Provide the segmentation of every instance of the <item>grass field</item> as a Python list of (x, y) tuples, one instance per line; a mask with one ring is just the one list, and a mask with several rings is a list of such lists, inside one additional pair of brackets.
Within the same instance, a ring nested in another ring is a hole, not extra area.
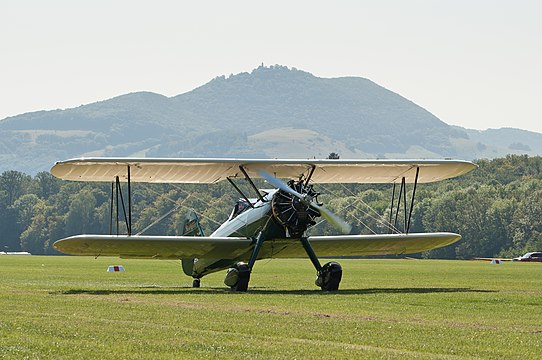
[[(278, 260), (257, 262), (248, 293), (231, 293), (222, 283), (224, 271), (204, 278), (200, 289), (191, 289), (191, 279), (183, 275), (178, 262), (76, 257), (0, 256), (0, 358), (277, 358), (519, 358), (540, 358), (542, 351), (542, 264), (506, 263), (502, 265), (491, 265), (486, 262), (411, 260), (341, 260), (344, 271), (340, 292), (324, 294), (314, 286), (314, 271), (308, 260)], [(113, 264), (126, 266), (126, 273), (106, 273), (106, 267)]]

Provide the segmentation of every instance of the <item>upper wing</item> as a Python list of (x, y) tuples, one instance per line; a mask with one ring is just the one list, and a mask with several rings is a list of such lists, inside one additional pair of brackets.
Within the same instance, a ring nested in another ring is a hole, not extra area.
[(167, 183), (215, 183), (229, 178), (244, 177), (241, 167), (253, 178), (259, 178), (261, 170), (280, 178), (297, 179), (308, 176), (314, 168), (311, 181), (315, 183), (399, 183), (404, 176), (406, 183), (414, 183), (418, 167), (419, 169), (418, 182), (423, 183), (438, 181), (458, 176), (473, 170), (477, 166), (470, 162), (457, 160), (337, 160), (265, 159), (202, 159), (146, 158), (82, 158), (57, 162), (50, 171), (53, 175), (64, 180), (99, 181), (113, 182), (117, 176), (122, 181), (127, 181), (129, 166), (130, 170), (130, 180), (134, 182)]
[[(453, 233), (415, 233), (411, 234), (394, 234), (360, 235), (318, 236), (311, 236), (308, 239), (318, 257), (357, 256), (381, 255), (398, 254), (411, 254), (429, 250), (445, 246), (453, 243), (461, 239), (460, 235)], [(302, 258), (307, 257), (305, 250), (299, 241), (294, 241), (286, 239), (268, 241), (264, 242), (259, 258)]]
[(243, 237), (202, 237), (180, 236), (146, 236), (106, 235), (78, 235), (56, 241), (53, 246), (57, 250), (66, 254), (98, 256), (119, 256), (125, 258), (141, 258), (172, 259), (191, 258), (195, 257), (220, 259), (225, 258), (235, 258), (250, 249), (251, 240)]

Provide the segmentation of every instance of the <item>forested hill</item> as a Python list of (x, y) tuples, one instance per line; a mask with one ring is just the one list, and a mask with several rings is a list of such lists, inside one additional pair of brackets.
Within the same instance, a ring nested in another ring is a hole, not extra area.
[(248, 73), (218, 77), (206, 84), (189, 92), (171, 98), (148, 92), (133, 93), (67, 110), (41, 111), (14, 116), (0, 121), (0, 171), (16, 170), (31, 174), (50, 169), (54, 161), (81, 156), (245, 157), (275, 157), (322, 158), (333, 152), (339, 153), (342, 158), (383, 157), (435, 158), (450, 157), (467, 159), (492, 158), (512, 153), (542, 154), (542, 134), (513, 129), (502, 129), (491, 131), (475, 131), (447, 125), (426, 110), (401, 96), (378, 85), (367, 79), (356, 77), (320, 78), (306, 72), (281, 66), (259, 67)]
[[(423, 254), (427, 258), (463, 258), (503, 256), (516, 256), (529, 251), (542, 250), (542, 157), (509, 156), (505, 158), (478, 161), (479, 168), (462, 177), (431, 184), (420, 184), (417, 189), (411, 232), (452, 231), (462, 235), (463, 239), (458, 243)], [(0, 249), (10, 251), (26, 250), (36, 254), (53, 254), (52, 243), (63, 237), (85, 233), (105, 234), (109, 232), (110, 196), (110, 184), (83, 183), (58, 180), (45, 171), (33, 177), (16, 171), (7, 171), (0, 174)], [(206, 235), (227, 219), (239, 194), (225, 181), (214, 185), (195, 185), (173, 186), (162, 184), (137, 184), (133, 186), (133, 233), (141, 231), (164, 215), (171, 213), (143, 234), (180, 235), (184, 216), (191, 208), (200, 216)], [(372, 231), (386, 234), (392, 186), (347, 185), (349, 186), (316, 184), (315, 189), (323, 194), (318, 199), (353, 226), (354, 233), (368, 234)], [(335, 231), (324, 223), (309, 230), (311, 234), (330, 234)], [(367, 204), (381, 216), (377, 217), (363, 204)], [(397, 227), (403, 228), (400, 220)], [(121, 222), (121, 233), (125, 231)]]

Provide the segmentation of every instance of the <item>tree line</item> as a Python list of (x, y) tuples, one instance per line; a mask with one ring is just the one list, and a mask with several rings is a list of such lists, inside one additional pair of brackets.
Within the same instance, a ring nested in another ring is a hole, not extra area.
[[(410, 232), (450, 231), (462, 234), (462, 240), (449, 246), (419, 255), (428, 258), (466, 259), (475, 257), (516, 256), (528, 251), (542, 250), (542, 157), (511, 155), (504, 158), (476, 161), (479, 168), (466, 175), (438, 183), (418, 185), (411, 221)], [(0, 251), (28, 251), (34, 254), (57, 254), (52, 245), (56, 240), (72, 235), (87, 233), (107, 234), (111, 232), (127, 233), (124, 222), (120, 222), (118, 230), (116, 222), (110, 223), (111, 205), (111, 184), (61, 181), (45, 171), (32, 176), (16, 171), (5, 171), (0, 176)], [(226, 182), (211, 185), (132, 184), (133, 235), (145, 229), (144, 235), (181, 235), (185, 213), (193, 209), (198, 215), (205, 233), (209, 234), (227, 219), (239, 194)], [(321, 192), (320, 201), (351, 224), (355, 232), (363, 234), (389, 232), (391, 227), (404, 228), (404, 210), (400, 210), (395, 224), (395, 209), (390, 217), (392, 190), (391, 185), (317, 184), (314, 189)], [(332, 234), (335, 230), (323, 221), (309, 230), (309, 234)], [(258, 187), (265, 188), (270, 186), (257, 180)], [(246, 184), (238, 183), (242, 187), (251, 192)], [(410, 197), (407, 201), (407, 213), (410, 205)], [(409, 184), (409, 196), (412, 188)]]

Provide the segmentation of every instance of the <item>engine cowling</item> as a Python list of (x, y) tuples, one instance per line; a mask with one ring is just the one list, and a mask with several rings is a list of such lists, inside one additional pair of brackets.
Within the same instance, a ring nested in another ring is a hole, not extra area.
[(306, 200), (303, 200), (293, 195), (282, 190), (278, 190), (274, 195), (271, 203), (273, 215), (278, 222), (285, 227), (289, 236), (294, 237), (302, 236), (305, 231), (311, 226), (316, 224), (315, 218), (321, 216), (319, 211), (310, 206), (310, 201), (317, 201), (317, 197), (319, 193), (315, 192), (312, 185), (307, 186), (301, 181), (291, 181), (287, 184), (297, 192), (306, 196)]

